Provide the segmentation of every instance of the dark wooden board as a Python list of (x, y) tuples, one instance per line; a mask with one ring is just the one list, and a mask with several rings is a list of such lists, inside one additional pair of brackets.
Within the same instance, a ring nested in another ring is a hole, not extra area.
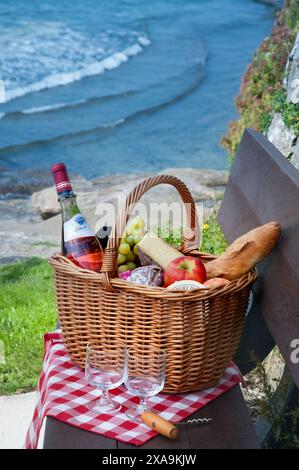
[(245, 402), (239, 386), (237, 386), (215, 400), (198, 412), (193, 415), (196, 417), (213, 417), (215, 424), (198, 427), (188, 426), (188, 435), (190, 444), (190, 448), (201, 449), (258, 449), (260, 446)]
[(291, 361), (291, 342), (299, 337), (299, 297), (298, 293), (299, 279), (299, 173), (281, 153), (262, 135), (252, 130), (246, 129), (236, 159), (233, 165), (219, 213), (218, 219), (228, 240), (232, 241), (240, 235), (257, 226), (272, 220), (280, 222), (283, 230), (283, 234), (278, 245), (271, 255), (258, 266), (260, 277), (255, 290), (255, 301), (265, 320), (274, 339), (283, 355), (289, 370), (299, 387), (299, 366)]
[(104, 436), (85, 431), (55, 419), (51, 417), (47, 417), (44, 438), (43, 448), (46, 449), (117, 449), (117, 442)]
[[(197, 412), (191, 417), (210, 417), (214, 420), (212, 424), (200, 426), (185, 426), (180, 431), (179, 439), (175, 440), (170, 440), (162, 436), (157, 436), (144, 445), (139, 448), (144, 449), (216, 449), (220, 448), (233, 449), (252, 449), (259, 448), (257, 437), (250, 419), (246, 405), (241, 392), (239, 386), (238, 385)], [(45, 449), (121, 449), (137, 449), (137, 447), (119, 442), (71, 426), (61, 422), (53, 418), (47, 418), (45, 433), (44, 444)]]

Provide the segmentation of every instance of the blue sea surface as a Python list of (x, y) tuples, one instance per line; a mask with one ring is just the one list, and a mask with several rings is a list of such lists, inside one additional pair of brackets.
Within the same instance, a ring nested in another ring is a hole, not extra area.
[(186, 167), (227, 169), (227, 157), (219, 142), (230, 120), (236, 117), (233, 100), (239, 89), (241, 78), (257, 46), (270, 31), (274, 21), (274, 11), (271, 6), (251, 0), (95, 0), (0, 0), (0, 78), (5, 84), (7, 102), (0, 104), (0, 170), (48, 169), (55, 161), (64, 161), (70, 169), (87, 177), (123, 172), (158, 171), (168, 167)]

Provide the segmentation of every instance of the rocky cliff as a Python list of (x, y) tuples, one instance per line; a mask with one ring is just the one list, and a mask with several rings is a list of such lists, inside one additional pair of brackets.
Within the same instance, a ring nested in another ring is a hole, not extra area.
[[(282, 112), (275, 112), (270, 125), (266, 134), (268, 138), (282, 153), (285, 157), (289, 159), (294, 166), (299, 170), (299, 136), (292, 127), (288, 126)], [(286, 91), (286, 102), (298, 106), (298, 124), (299, 122), (299, 33), (298, 33), (292, 50), (289, 56), (285, 72), (285, 77), (283, 82), (283, 86)]]

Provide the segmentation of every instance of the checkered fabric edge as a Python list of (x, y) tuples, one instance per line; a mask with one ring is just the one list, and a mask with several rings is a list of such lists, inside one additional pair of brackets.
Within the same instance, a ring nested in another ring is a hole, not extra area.
[[(139, 424), (128, 419), (124, 411), (137, 404), (139, 399), (131, 395), (123, 385), (109, 392), (113, 399), (122, 405), (122, 410), (114, 415), (110, 414), (94, 415), (87, 406), (90, 401), (99, 397), (100, 392), (92, 387), (86, 382), (83, 371), (69, 359), (60, 331), (45, 334), (45, 350), (43, 364), (38, 384), (36, 402), (33, 417), (26, 436), (24, 448), (33, 449), (37, 447), (40, 432), (45, 416), (50, 416), (76, 427), (133, 445), (140, 446), (158, 434), (143, 424)], [(242, 377), (238, 368), (234, 363), (230, 363), (218, 385), (215, 387), (190, 393), (178, 394), (165, 394), (161, 393), (148, 399), (152, 410), (166, 419), (175, 423), (180, 422), (242, 381)]]

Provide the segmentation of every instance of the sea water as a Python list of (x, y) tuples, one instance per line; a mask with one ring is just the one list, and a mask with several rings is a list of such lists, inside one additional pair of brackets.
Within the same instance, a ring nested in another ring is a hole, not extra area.
[(0, 0), (0, 79), (5, 86), (6, 103), (0, 103), (0, 171), (17, 169), (40, 168), (49, 171), (50, 165), (57, 161), (64, 161), (70, 170), (88, 177), (121, 172), (158, 171), (168, 167), (227, 168), (227, 157), (218, 142), (227, 129), (228, 121), (236, 117), (233, 100), (239, 89), (241, 77), (250, 61), (255, 48), (270, 31), (274, 20), (274, 7), (252, 0), (97, 0)]

